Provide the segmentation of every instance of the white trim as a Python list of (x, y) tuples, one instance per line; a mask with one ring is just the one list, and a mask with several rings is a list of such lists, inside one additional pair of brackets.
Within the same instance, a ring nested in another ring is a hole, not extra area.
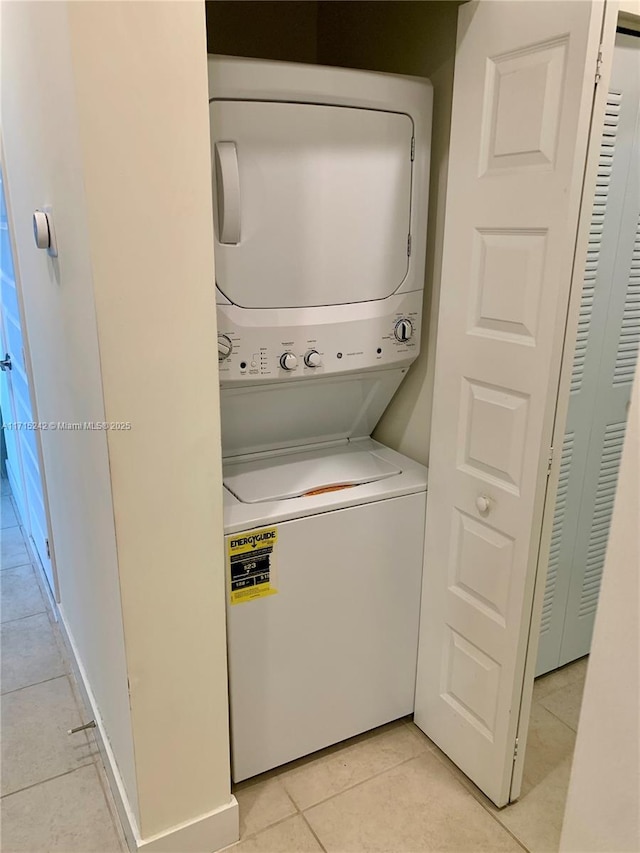
[(59, 603), (56, 614), (68, 655), (75, 670), (76, 679), (85, 704), (89, 709), (96, 723), (94, 732), (125, 838), (131, 852), (144, 851), (148, 853), (212, 853), (237, 842), (239, 838), (239, 813), (237, 799), (232, 795), (229, 803), (185, 823), (177, 825), (166, 831), (145, 839), (141, 838), (136, 818), (109, 742), (100, 713), (66, 619), (63, 607)]
[(130, 802), (99, 712), (93, 693), (65, 615), (63, 606), (58, 604), (58, 622), (76, 678), (84, 704), (89, 708), (96, 725), (94, 731), (116, 807), (129, 848), (133, 851), (137, 850), (140, 842), (140, 835), (135, 814)]
[(639, 0), (620, 0), (618, 7), (619, 14), (623, 16), (634, 16), (632, 17), (640, 16), (640, 4)]
[(239, 813), (237, 799), (232, 794), (229, 803), (186, 823), (174, 827), (168, 831), (138, 842), (137, 849), (149, 853), (211, 853), (235, 843), (239, 838)]

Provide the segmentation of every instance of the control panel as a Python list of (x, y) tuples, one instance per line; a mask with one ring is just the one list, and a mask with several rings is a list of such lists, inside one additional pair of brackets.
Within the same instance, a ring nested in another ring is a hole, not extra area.
[(375, 302), (314, 308), (265, 310), (243, 309), (230, 304), (218, 304), (218, 352), (220, 379), (222, 385), (280, 381), (411, 364), (419, 352), (422, 299), (422, 292), (411, 292)]

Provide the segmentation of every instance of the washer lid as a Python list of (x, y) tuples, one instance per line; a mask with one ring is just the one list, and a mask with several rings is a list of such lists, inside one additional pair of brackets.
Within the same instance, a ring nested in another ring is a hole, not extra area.
[(360, 450), (347, 445), (328, 449), (295, 452), (263, 459), (225, 465), (223, 471), (224, 486), (241, 502), (251, 504), (308, 496), (381, 480), (400, 474), (401, 469), (370, 450)]

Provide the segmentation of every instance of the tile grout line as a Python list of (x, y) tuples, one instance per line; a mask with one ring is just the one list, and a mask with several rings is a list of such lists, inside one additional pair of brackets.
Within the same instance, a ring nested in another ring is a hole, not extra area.
[(27, 566), (33, 567), (33, 562), (29, 559), (29, 555), (27, 553), (27, 561), (19, 563), (15, 565), (5, 566), (3, 565), (0, 571), (6, 571), (13, 570), (21, 568), (25, 568)]
[(99, 745), (96, 742), (97, 753), (95, 754), (93, 763), (106, 804), (122, 853), (129, 853), (129, 849), (122, 823), (115, 804), (106, 775), (106, 773)]
[(319, 837), (311, 825), (305, 814), (301, 812), (302, 819), (310, 831), (324, 853), (327, 853), (326, 849)]
[(7, 793), (0, 796), (0, 799), (5, 799), (7, 798), (31, 789), (43, 784), (62, 778), (78, 771), (94, 765), (93, 760), (89, 760), (86, 764), (82, 764), (77, 767), (71, 769), (59, 774), (47, 778)]
[[(324, 852), (326, 853), (326, 850), (310, 825), (306, 817), (305, 812), (332, 799), (365, 783), (416, 758), (420, 757), (420, 752), (398, 763), (377, 772), (366, 778), (306, 807), (302, 809), (288, 790), (282, 776), (289, 771), (283, 770), (282, 774), (276, 774), (272, 778), (278, 780), (282, 786), (288, 798), (291, 802), (296, 811), (242, 838), (241, 841), (254, 837), (267, 830), (280, 824), (289, 819), (298, 815), (302, 816)], [(415, 738), (420, 744), (423, 752), (432, 752), (432, 748), (425, 744), (419, 742), (418, 738)], [(260, 781), (255, 784), (261, 784)], [(409, 725), (405, 723), (401, 725)]]
[[(311, 826), (305, 813), (316, 807), (324, 804), (346, 792), (351, 791), (390, 771), (402, 766), (419, 757), (418, 754), (383, 770), (379, 771), (371, 776), (309, 806), (302, 810), (297, 804), (284, 785), (286, 792), (296, 808), (298, 813), (302, 815), (317, 841), (326, 852), (324, 846)], [(480, 799), (468, 785), (458, 778), (440, 757), (436, 748), (423, 744), (423, 751), (432, 753), (455, 782), (473, 798), (494, 820), (526, 853), (530, 853), (529, 848), (502, 823), (498, 818)]]
[(225, 850), (232, 850), (234, 846), (238, 844), (254, 838), (271, 829), (282, 824), (287, 821), (298, 816), (298, 815), (302, 816), (298, 810), (296, 813), (287, 815), (279, 819), (272, 823), (267, 825), (244, 836), (241, 836), (237, 842), (234, 842), (226, 848), (222, 848)]
[[(376, 772), (366, 778), (352, 784), (329, 796), (315, 802), (304, 808), (298, 806), (292, 794), (290, 794), (285, 782), (281, 777), (286, 771), (274, 778), (279, 778), (288, 796), (299, 813), (301, 814), (317, 806), (325, 803), (344, 792), (351, 790), (387, 772), (403, 765), (416, 758), (421, 757), (419, 753), (390, 766)], [(422, 742), (422, 739), (417, 737), (412, 731), (411, 733), (414, 739), (420, 747), (422, 752), (434, 752), (434, 747)], [(409, 723), (402, 722), (402, 725), (410, 729)]]
[[(476, 796), (472, 790), (468, 789), (470, 794), (473, 796), (476, 801), (494, 820), (507, 834), (511, 836), (516, 843), (527, 853), (531, 853), (530, 848), (528, 848), (522, 840), (516, 836), (512, 830), (500, 821), (498, 815), (491, 810), (480, 798)], [(507, 808), (509, 804), (504, 807)]]
[(563, 724), (567, 728), (577, 737), (577, 729), (575, 729), (550, 709), (544, 705), (540, 701), (539, 703), (543, 709), (550, 714), (557, 720)]
[(66, 677), (68, 673), (65, 671), (64, 673), (29, 684), (6, 691), (2, 691), (1, 696), (8, 696), (18, 692), (56, 680), (60, 678)]
[(465, 774), (460, 770), (466, 781), (462, 781), (443, 758), (438, 754), (439, 750), (435, 750), (435, 757), (447, 771), (473, 798), (493, 819), (506, 833), (512, 837), (521, 848), (529, 853), (531, 852), (521, 839), (516, 836), (499, 818), (497, 814), (482, 800), (485, 796)]
[(0, 620), (0, 625), (2, 626), (10, 624), (30, 618), (37, 615), (46, 614), (48, 611), (44, 609), (19, 617), (12, 619), (4, 620)]
[[(344, 788), (339, 791), (313, 803), (303, 809), (299, 807), (299, 811), (304, 817), (304, 813), (316, 807), (324, 804), (330, 800), (367, 783), (373, 780), (414, 760), (421, 756), (418, 754), (405, 759), (398, 763), (376, 772), (370, 776)], [(424, 751), (429, 751), (426, 747)]]
[[(5, 693), (1, 696), (10, 696), (14, 694), (43, 684), (47, 684), (60, 679), (65, 679), (70, 692), (74, 707), (78, 715), (78, 718), (81, 725), (87, 710), (80, 706), (76, 695), (74, 685), (71, 680), (71, 673), (65, 672), (62, 674), (31, 685), (27, 685)], [(84, 736), (85, 744), (92, 750), (92, 742), (86, 730), (75, 733)]]
[(23, 523), (20, 515), (17, 509), (17, 507), (14, 502), (14, 513), (18, 523), (14, 526), (18, 526), (21, 530), (23, 539), (25, 546), (29, 538), (27, 532), (26, 534), (26, 529)]

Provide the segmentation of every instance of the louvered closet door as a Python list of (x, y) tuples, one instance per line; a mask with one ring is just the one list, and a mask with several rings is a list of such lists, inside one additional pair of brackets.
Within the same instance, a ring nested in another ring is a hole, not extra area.
[(625, 425), (640, 336), (640, 142), (639, 123), (640, 83), (640, 39), (618, 34), (601, 148), (598, 180), (594, 204), (574, 360), (566, 434), (564, 440), (542, 620), (537, 675), (589, 653), (625, 430)]

